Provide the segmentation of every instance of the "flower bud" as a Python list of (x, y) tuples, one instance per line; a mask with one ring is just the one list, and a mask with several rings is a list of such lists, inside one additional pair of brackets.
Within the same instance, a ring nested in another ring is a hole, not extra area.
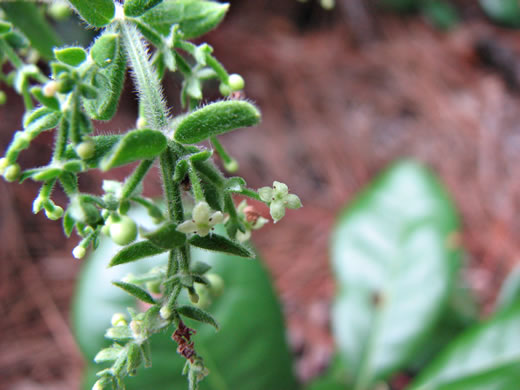
[(112, 326), (116, 327), (117, 326), (126, 326), (127, 324), (127, 322), (125, 316), (121, 313), (116, 313), (112, 315), (111, 322)]
[(134, 241), (137, 237), (137, 227), (134, 221), (130, 217), (122, 215), (119, 221), (111, 223), (109, 227), (110, 236), (115, 243), (122, 246), (127, 245)]
[(142, 129), (146, 127), (147, 126), (147, 122), (145, 118), (143, 117), (139, 117), (137, 121), (136, 126), (138, 129)]
[(5, 170), (10, 164), (8, 159), (4, 157), (2, 158), (0, 158), (0, 174), (4, 174), (3, 173)]
[(238, 171), (239, 167), (239, 166), (238, 162), (234, 159), (230, 160), (232, 161), (224, 162), (224, 168), (230, 173), (234, 173)]
[(171, 317), (172, 313), (171, 309), (167, 306), (169, 305), (165, 305), (163, 306), (162, 306), (159, 313), (160, 313), (161, 318), (165, 319), (163, 320), (167, 320)]
[(59, 219), (63, 216), (64, 210), (60, 206), (56, 206), (50, 207), (47, 206), (45, 209), (45, 213), (48, 219), (54, 220), (58, 220)]
[(232, 92), (233, 91), (238, 91), (243, 89), (245, 85), (245, 82), (242, 76), (238, 74), (230, 74), (228, 80), (228, 84)]
[(54, 97), (58, 91), (59, 89), (59, 84), (56, 80), (51, 80), (45, 84), (42, 91), (44, 96), (47, 97)]
[(78, 245), (73, 249), (72, 253), (75, 259), (80, 259), (84, 257), (86, 253), (86, 249), (83, 247)]
[(230, 95), (232, 91), (231, 87), (227, 84), (223, 83), (220, 83), (219, 88), (219, 92), (220, 90), (221, 95), (225, 96), (229, 96)]
[(76, 152), (81, 159), (86, 160), (92, 157), (95, 153), (95, 146), (94, 142), (90, 140), (86, 140), (78, 144), (75, 149)]
[(6, 181), (10, 182), (14, 182), (15, 181), (19, 178), (21, 171), (21, 170), (20, 166), (16, 163), (13, 164), (8, 166), (4, 171), (3, 175)]

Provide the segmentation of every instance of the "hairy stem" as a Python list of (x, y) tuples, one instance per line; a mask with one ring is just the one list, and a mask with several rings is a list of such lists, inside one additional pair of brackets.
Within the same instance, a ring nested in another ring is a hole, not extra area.
[(136, 168), (132, 174), (126, 180), (123, 187), (122, 192), (122, 199), (126, 199), (130, 197), (136, 188), (141, 182), (150, 168), (153, 164), (153, 160), (143, 160)]

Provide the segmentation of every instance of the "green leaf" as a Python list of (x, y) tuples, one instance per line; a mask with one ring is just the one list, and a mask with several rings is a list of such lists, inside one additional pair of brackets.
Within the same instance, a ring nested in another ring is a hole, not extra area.
[(67, 210), (64, 215), (62, 220), (63, 228), (64, 232), (67, 237), (70, 237), (75, 226), (76, 221), (74, 220), (70, 214), (69, 210)]
[(520, 302), (520, 265), (516, 265), (510, 273), (505, 280), (502, 285), (499, 294), (497, 298), (496, 307), (495, 311), (501, 311), (506, 310), (516, 304)]
[(119, 49), (119, 35), (111, 32), (106, 32), (97, 38), (90, 51), (90, 55), (94, 61), (99, 67), (104, 68), (108, 66), (113, 63), (116, 57), (117, 53)]
[(12, 28), (12, 24), (5, 21), (0, 20), (0, 37), (10, 32)]
[(62, 116), (61, 112), (57, 112), (47, 107), (39, 107), (30, 112), (24, 116), (24, 128), (28, 131), (35, 132), (39, 132), (55, 128), (58, 124)]
[(112, 149), (104, 159), (100, 163), (100, 168), (105, 171), (123, 165), (136, 161), (146, 159), (151, 159), (156, 157), (167, 148), (167, 138), (159, 131), (147, 129), (138, 129), (127, 132), (123, 137)]
[[(111, 151), (115, 144), (116, 144), (122, 139), (123, 135), (100, 135), (98, 136), (91, 137), (88, 139), (94, 142), (94, 155), (88, 159), (84, 160), (88, 167), (93, 168), (98, 167), (101, 160), (103, 158)], [(78, 158), (73, 145), (67, 145), (66, 156), (69, 159), (73, 159)]]
[(112, 361), (116, 360), (124, 349), (124, 348), (117, 344), (113, 344), (111, 347), (102, 349), (99, 353), (97, 353), (93, 360), (97, 363)]
[[(200, 390), (218, 389), (263, 390), (295, 390), (299, 388), (293, 375), (290, 355), (286, 341), (281, 309), (267, 272), (260, 261), (245, 261), (241, 258), (223, 254), (193, 249), (192, 258), (211, 265), (212, 271), (222, 277), (225, 286), (221, 296), (215, 298), (207, 310), (222, 327), (218, 334), (210, 325), (186, 321), (187, 325), (198, 330), (193, 338), (196, 348), (211, 372), (209, 376), (200, 383)], [(104, 338), (105, 329), (109, 327), (112, 314), (116, 312), (125, 312), (127, 307), (136, 307), (136, 300), (111, 284), (111, 280), (118, 280), (130, 273), (140, 274), (151, 268), (167, 262), (167, 254), (142, 262), (136, 262), (106, 269), (106, 259), (111, 257), (119, 248), (108, 238), (102, 237), (99, 249), (82, 263), (83, 267), (79, 275), (73, 306), (73, 329), (80, 348), (87, 362), (91, 362), (100, 349), (110, 347), (111, 343)], [(150, 369), (139, 369), (136, 376), (124, 380), (128, 390), (141, 390), (145, 389), (166, 390), (187, 388), (186, 377), (180, 375), (186, 360), (176, 353), (176, 345), (170, 338), (173, 328), (151, 337), (151, 355), (154, 363)], [(147, 228), (154, 228), (146, 211), (141, 207), (128, 214)], [(83, 389), (90, 390), (96, 379), (95, 373), (101, 368), (91, 363), (87, 367)], [(180, 305), (188, 304), (188, 298), (183, 296)]]
[(30, 89), (30, 91), (33, 95), (40, 103), (54, 111), (58, 111), (60, 108), (60, 104), (57, 98), (55, 97), (49, 97), (44, 95), (42, 91), (42, 87), (36, 86)]
[(258, 124), (261, 116), (259, 110), (252, 104), (246, 101), (232, 100), (213, 103), (190, 113), (180, 120), (174, 134), (174, 139), (179, 142), (189, 144), (200, 142), (212, 136), (228, 132), (240, 128)]
[(208, 313), (196, 307), (187, 305), (182, 306), (175, 308), (180, 314), (197, 321), (212, 325), (216, 330), (219, 330), (219, 325), (212, 316)]
[(131, 295), (140, 300), (146, 303), (155, 304), (155, 301), (149, 293), (140, 287), (134, 284), (117, 281), (111, 283), (122, 289)]
[(46, 20), (41, 11), (36, 4), (25, 1), (8, 1), (0, 3), (0, 8), (4, 10), (8, 20), (21, 31), (29, 39), (31, 46), (35, 49), (47, 60), (54, 58), (53, 47), (61, 45), (61, 41)]
[(223, 236), (215, 234), (211, 234), (207, 236), (202, 237), (195, 235), (189, 239), (189, 243), (194, 246), (204, 249), (214, 251), (221, 252), (243, 257), (250, 258), (254, 258), (255, 254), (247, 248)]
[(448, 30), (456, 26), (459, 22), (459, 18), (456, 10), (453, 5), (444, 1), (437, 0), (426, 2), (422, 10), (423, 15), (437, 28), (443, 30)]
[(55, 48), (54, 51), (55, 57), (61, 62), (74, 67), (78, 66), (84, 62), (87, 58), (87, 54), (85, 50), (81, 47), (67, 47), (63, 48)]
[(69, 0), (69, 2), (81, 17), (90, 25), (96, 27), (103, 27), (110, 23), (114, 17), (115, 13), (115, 6), (113, 0)]
[(480, 4), (486, 14), (494, 21), (505, 26), (512, 27), (520, 27), (520, 4), (515, 0), (479, 0)]
[(520, 304), (498, 314), (485, 324), (474, 327), (462, 335), (443, 352), (412, 384), (409, 389), (428, 389), (459, 390), (463, 389), (508, 390), (516, 388), (520, 379), (520, 343), (517, 335), (520, 328)]
[(182, 246), (186, 241), (186, 235), (176, 230), (177, 226), (176, 224), (171, 222), (167, 222), (158, 229), (150, 233), (144, 235), (151, 243), (159, 247), (167, 249), (172, 249)]
[(126, 16), (134, 17), (139, 16), (157, 5), (163, 1), (161, 0), (126, 0), (124, 4), (124, 12)]
[(380, 176), (343, 211), (334, 230), (331, 245), (332, 264), (339, 291), (332, 309), (332, 327), (340, 355), (346, 362), (349, 376), (355, 380), (357, 388), (368, 388), (377, 380), (386, 377), (409, 362), (414, 352), (418, 350), (436, 323), (450, 293), (455, 273), (459, 264), (458, 253), (447, 245), (448, 238), (459, 229), (453, 206), (445, 191), (429, 171), (417, 163), (405, 161), (394, 165)]
[[(87, 99), (83, 100), (83, 104), (86, 111), (91, 118), (99, 120), (110, 120), (115, 114), (119, 100), (123, 87), (127, 64), (125, 55), (121, 47), (118, 47), (115, 58), (110, 65), (96, 71), (90, 73), (88, 82), (98, 90), (98, 97), (94, 99)], [(111, 30), (106, 31), (111, 32)]]
[(115, 255), (109, 263), (108, 267), (112, 267), (118, 265), (136, 261), (145, 258), (157, 255), (166, 251), (166, 249), (157, 247), (148, 241), (141, 241), (125, 247)]
[[(210, 1), (180, 0), (164, 0), (162, 3), (149, 10), (140, 18), (140, 22), (145, 25), (163, 35), (168, 37), (172, 24), (178, 24), (186, 40), (198, 37), (208, 32), (217, 26), (223, 19), (229, 7), (228, 3), (221, 3)], [(147, 36), (146, 31), (141, 31)]]

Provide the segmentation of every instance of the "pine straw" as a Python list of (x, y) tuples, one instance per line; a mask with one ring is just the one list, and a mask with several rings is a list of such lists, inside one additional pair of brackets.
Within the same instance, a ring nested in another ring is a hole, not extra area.
[[(390, 162), (402, 157), (412, 157), (424, 162), (437, 172), (451, 193), (460, 211), (462, 221), (461, 244), (466, 250), (469, 267), (465, 275), (484, 306), (483, 313), (489, 312), (500, 282), (518, 259), (520, 226), (516, 219), (519, 205), (520, 183), (514, 169), (520, 162), (519, 146), (520, 103), (517, 96), (509, 92), (500, 77), (483, 68), (474, 54), (475, 41), (481, 37), (498, 36), (514, 50), (513, 33), (501, 32), (479, 21), (473, 21), (446, 35), (434, 31), (417, 20), (386, 19), (378, 22), (381, 38), (360, 48), (353, 48), (347, 42), (347, 32), (338, 26), (301, 35), (284, 19), (267, 14), (255, 14), (254, 22), (237, 14), (234, 23), (225, 24), (210, 38), (215, 51), (230, 70), (240, 72), (247, 81), (246, 93), (263, 109), (264, 121), (256, 130), (231, 133), (222, 139), (241, 164), (240, 172), (254, 189), (268, 184), (274, 178), (289, 184), (290, 190), (302, 196), (303, 210), (289, 212), (284, 221), (257, 232), (254, 240), (270, 270), (283, 302), (294, 350), (298, 356), (297, 371), (304, 381), (326, 367), (332, 348), (328, 318), (328, 306), (335, 291), (328, 260), (328, 239), (336, 215), (370, 179)], [(0, 389), (78, 389), (81, 361), (67, 325), (70, 302), (78, 263), (69, 255), (73, 242), (66, 244), (58, 224), (32, 215), (27, 209), (36, 192), (36, 185), (17, 186), (0, 184), (2, 241), (0, 271)], [(19, 120), (13, 119), (1, 132), (3, 145)], [(84, 190), (95, 190), (100, 178), (94, 172)], [(150, 183), (147, 190), (151, 194), (159, 192), (159, 186)], [(0, 109), (0, 116), (15, 115), (4, 107)], [(128, 111), (123, 123), (131, 123), (134, 114)]]

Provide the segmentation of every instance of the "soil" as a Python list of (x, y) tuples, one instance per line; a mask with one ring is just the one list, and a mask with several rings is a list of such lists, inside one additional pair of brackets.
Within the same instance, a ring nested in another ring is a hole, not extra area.
[[(330, 14), (315, 5), (263, 0), (234, 2), (228, 20), (207, 38), (228, 70), (245, 76), (247, 97), (257, 103), (263, 111), (263, 123), (254, 130), (230, 133), (221, 139), (240, 164), (240, 173), (253, 189), (270, 184), (273, 178), (284, 182), (303, 199), (304, 209), (289, 212), (283, 221), (254, 233), (253, 240), (270, 270), (285, 311), (289, 337), (296, 359), (296, 373), (305, 382), (327, 368), (333, 348), (329, 328), (329, 306), (334, 293), (334, 282), (329, 268), (328, 241), (337, 214), (382, 168), (399, 158), (413, 158), (431, 167), (447, 187), (458, 208), (462, 223), (459, 242), (465, 250), (465, 279), (477, 296), (484, 316), (491, 310), (499, 285), (518, 260), (520, 225), (516, 218), (520, 205), (520, 181), (514, 169), (520, 165), (520, 103), (518, 93), (519, 45), (516, 32), (494, 26), (469, 2), (458, 2), (464, 20), (450, 32), (439, 32), (419, 17), (383, 13), (370, 7), (355, 10), (341, 7)], [(33, 182), (15, 185), (0, 181), (0, 335), (0, 388), (12, 390), (75, 389), (79, 384), (83, 364), (70, 330), (69, 318), (71, 297), (80, 263), (70, 255), (76, 241), (64, 239), (60, 224), (32, 214), (30, 206), (39, 186)], [(13, 131), (19, 128), (23, 110), (20, 99), (10, 90), (7, 105), (0, 107), (0, 149), (5, 149)], [(111, 123), (97, 123), (99, 130), (125, 129), (134, 125), (136, 107), (129, 78), (118, 116)], [(21, 155), (21, 163), (25, 168), (47, 162), (52, 134), (44, 134), (34, 142), (30, 153)], [(81, 181), (84, 191), (97, 191), (103, 175), (94, 171)], [(179, 81), (169, 77), (164, 85), (169, 99), (176, 107)], [(148, 196), (161, 193), (157, 173), (145, 186)], [(65, 205), (65, 198), (59, 193), (55, 201)], [(114, 175), (121, 178), (129, 171), (119, 170)], [(366, 24), (354, 22), (365, 17)]]

